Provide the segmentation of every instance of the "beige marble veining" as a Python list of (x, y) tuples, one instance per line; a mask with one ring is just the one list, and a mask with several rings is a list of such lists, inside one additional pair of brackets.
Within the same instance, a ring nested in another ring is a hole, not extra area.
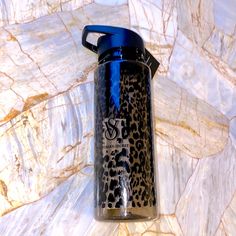
[[(45, 195), (61, 182), (88, 164), (91, 164), (92, 152), (87, 152), (87, 147), (93, 147), (93, 83), (92, 72), (86, 81), (64, 93), (42, 102), (12, 119), (0, 128), (0, 141), (2, 157), (0, 163), (3, 168), (0, 174), (0, 178), (7, 187), (7, 194), (1, 203), (0, 213), (4, 214), (14, 208), (34, 201)], [(163, 213), (173, 214), (175, 206), (189, 177), (197, 161), (181, 153), (176, 147), (193, 157), (200, 158), (216, 153), (223, 149), (228, 137), (228, 123), (227, 119), (208, 105), (194, 98), (182, 89), (178, 88), (174, 82), (161, 78), (154, 81), (154, 104), (156, 127), (156, 134), (166, 140), (167, 149), (157, 146), (157, 155), (160, 159), (156, 162), (160, 163), (158, 170), (160, 181), (174, 183), (164, 187), (161, 192), (162, 209)], [(193, 113), (191, 119), (187, 118), (189, 113)], [(184, 172), (178, 168), (184, 168)]]
[[(175, 214), (176, 207), (179, 200), (182, 194), (189, 179), (193, 173), (196, 167), (198, 160), (189, 156), (181, 150), (166, 142), (158, 136), (156, 138), (156, 155), (157, 159), (156, 162), (158, 167), (157, 169), (158, 189), (159, 189), (158, 193), (158, 197), (160, 206), (159, 209), (160, 214), (166, 214), (171, 215)], [(162, 184), (168, 182), (168, 185)]]
[(178, 0), (176, 3), (178, 14), (179, 12), (177, 19), (178, 19), (178, 23), (179, 29), (185, 33), (193, 42), (195, 42), (201, 46), (205, 43), (209, 37), (214, 27), (215, 27), (214, 22), (214, 16), (213, 12), (214, 2), (210, 0), (201, 1), (199, 0), (195, 1), (187, 0)]
[(222, 224), (220, 224), (215, 235), (216, 236), (227, 236), (224, 228)]
[(84, 84), (78, 86), (73, 89), (54, 98), (42, 102), (31, 109), (22, 113), (6, 124), (0, 127), (1, 164), (0, 178), (2, 185), (7, 185), (5, 197), (0, 199), (0, 214), (2, 215), (18, 206), (23, 205), (36, 200), (48, 193), (64, 180), (87, 165), (91, 165), (92, 150), (88, 152), (88, 147), (92, 147), (93, 143), (93, 85), (89, 80)]
[[(146, 41), (146, 45), (161, 62), (159, 70), (159, 75), (166, 75), (195, 96), (205, 101), (213, 106), (230, 118), (236, 114), (236, 97), (235, 82), (236, 74), (234, 68), (230, 66), (235, 60), (235, 36), (234, 23), (235, 15), (231, 10), (234, 4), (232, 0), (222, 8), (224, 4), (219, 1), (196, 1), (196, 2), (184, 0), (172, 1), (159, 1), (129, 0), (130, 11), (131, 27), (135, 30), (139, 32)], [(222, 36), (219, 40), (217, 35), (219, 31)]]
[[(224, 114), (230, 118), (236, 115), (236, 94), (235, 85), (226, 79), (230, 77), (225, 75), (228, 74), (217, 70), (214, 65), (205, 57), (202, 50), (198, 50), (198, 48), (192, 44), (192, 42), (181, 32), (179, 32), (176, 40), (176, 44), (172, 55), (170, 68), (169, 72), (168, 77), (182, 87), (195, 96), (205, 101), (213, 106)], [(234, 78), (236, 77), (236, 73), (230, 70), (231, 77)]]
[(228, 139), (228, 119), (220, 113), (203, 101), (197, 99), (185, 90), (177, 86), (177, 84), (167, 78), (161, 77), (154, 81), (153, 84), (155, 119), (155, 132), (168, 142), (170, 144), (182, 150), (192, 157), (199, 158), (217, 153), (223, 149)]
[[(0, 235), (45, 236), (83, 235), (146, 236), (158, 235), (195, 236), (236, 236), (235, 194), (236, 190), (236, 120), (235, 59), (236, 55), (235, 4), (234, 0), (225, 2), (217, 0), (196, 1), (186, 0), (113, 0), (109, 1), (97, 0), (93, 1), (69, 0), (25, 1), (5, 0), (0, 2), (0, 112), (0, 215)], [(161, 63), (156, 76), (153, 81), (153, 96), (155, 131), (156, 170), (160, 218), (149, 222), (119, 223), (107, 223), (94, 221), (93, 214), (93, 74), (96, 65), (96, 55), (81, 47), (81, 31), (85, 24), (106, 24), (128, 27), (141, 34), (145, 41), (147, 47)]]
[(114, 8), (96, 4), (91, 4), (75, 11), (58, 13), (38, 19), (32, 22), (25, 24), (5, 26), (0, 32), (0, 43), (1, 47), (0, 58), (0, 62), (1, 66), (0, 71), (0, 87), (1, 91), (0, 96), (0, 123), (4, 123), (15, 116), (13, 115), (19, 113), (23, 110), (28, 98), (41, 94), (48, 94), (48, 98), (66, 90), (86, 80), (89, 71), (95, 68), (93, 63), (96, 63), (96, 56), (86, 51), (81, 45), (81, 37), (82, 29), (85, 24), (105, 23), (106, 19), (112, 25), (117, 25), (121, 17), (123, 26), (128, 26), (128, 9), (126, 5), (117, 6)]
[(0, 3), (1, 12), (0, 10), (0, 26), (11, 24), (16, 24), (28, 22), (36, 19), (40, 17), (52, 14), (56, 12), (70, 11), (88, 4), (92, 2), (92, 0), (40, 0), (34, 1), (22, 0), (20, 1), (16, 0), (2, 0)]
[[(177, 11), (182, 14), (178, 14), (178, 25), (181, 31), (195, 43), (211, 54), (216, 58), (220, 58), (224, 62), (226, 63), (225, 66), (228, 66), (235, 72), (236, 67), (235, 60), (236, 53), (235, 55), (236, 43), (235, 39), (236, 33), (236, 29), (235, 24), (236, 16), (232, 10), (235, 8), (235, 1), (230, 0), (225, 3), (221, 1), (213, 1), (209, 0), (203, 1), (199, 0), (195, 1), (183, 0), (177, 0)], [(235, 78), (233, 82), (236, 82)]]
[(236, 117), (235, 117), (230, 120), (229, 135), (232, 141), (235, 148), (236, 150)]
[(235, 1), (227, 1), (227, 3), (218, 0), (213, 1), (209, 0), (205, 1), (197, 0), (198, 1), (178, 0), (176, 5), (177, 9), (177, 16), (178, 34), (171, 61), (169, 78), (177, 82), (180, 86), (185, 88), (194, 95), (204, 100), (215, 107), (229, 117), (235, 116), (236, 112), (236, 92), (235, 88), (236, 82), (235, 59), (236, 38), (235, 23), (236, 15), (234, 11), (235, 5)]
[(169, 67), (169, 62), (173, 49), (173, 45), (175, 44), (175, 40), (177, 32), (177, 21), (176, 8), (173, 1), (161, 1), (139, 0), (129, 0), (130, 24), (132, 29), (138, 32), (143, 38), (146, 42), (147, 48), (152, 51), (153, 55), (157, 57), (160, 62), (160, 66), (158, 70), (160, 74), (167, 74)]
[[(182, 231), (175, 214), (169, 214), (169, 210), (165, 205), (175, 199), (179, 192), (172, 191), (179, 185), (173, 181), (173, 185), (169, 186), (169, 191), (166, 192), (165, 188), (160, 188), (160, 196), (169, 195), (165, 202), (161, 201), (161, 211), (160, 218), (154, 221), (131, 223), (106, 223), (98, 222), (93, 219), (93, 196), (91, 193), (93, 190), (93, 171), (91, 165), (82, 169), (79, 174), (74, 174), (56, 188), (50, 193), (38, 201), (26, 205), (14, 211), (7, 214), (0, 219), (0, 234), (5, 234), (7, 232), (13, 235), (17, 233), (19, 235), (41, 235), (64, 235), (68, 233), (73, 236), (78, 234), (85, 235), (144, 235), (155, 234), (162, 235), (182, 235)], [(162, 153), (163, 157), (156, 156), (159, 164), (159, 168), (164, 167), (162, 172), (159, 172), (158, 182), (157, 185), (165, 181), (168, 174), (163, 172), (174, 173), (174, 169), (180, 167), (181, 161), (187, 163), (183, 165), (186, 169), (185, 173), (180, 173), (181, 179), (188, 178), (195, 166), (197, 161), (189, 157), (186, 158), (184, 153), (176, 150), (171, 159), (168, 152), (172, 149), (165, 141), (157, 137), (156, 145), (158, 153)], [(16, 227), (8, 228), (6, 224), (13, 219), (16, 223)], [(29, 213), (33, 216), (29, 223), (27, 216)], [(186, 185), (181, 181), (182, 186)], [(169, 157), (169, 161), (164, 159)], [(192, 162), (195, 164), (190, 164)], [(170, 168), (165, 168), (165, 166)]]
[[(176, 213), (183, 231), (184, 235), (214, 235), (217, 230), (217, 228), (221, 221), (221, 218), (226, 208), (232, 199), (235, 192), (236, 184), (236, 151), (230, 139), (229, 140), (223, 151), (213, 156), (199, 160), (198, 164), (189, 180), (183, 193), (177, 205)], [(193, 220), (196, 223), (192, 224)]]
[(180, 227), (175, 216), (176, 215), (161, 215), (159, 219), (152, 222), (140, 223), (132, 223), (122, 224), (120, 228), (120, 235), (132, 235), (136, 236), (145, 235), (158, 235), (162, 236), (166, 235), (168, 236), (177, 235), (182, 236), (182, 232)]
[(230, 235), (236, 235), (236, 191), (235, 193), (232, 200), (229, 204), (225, 210), (224, 214), (222, 218), (222, 223), (224, 230), (225, 234)]

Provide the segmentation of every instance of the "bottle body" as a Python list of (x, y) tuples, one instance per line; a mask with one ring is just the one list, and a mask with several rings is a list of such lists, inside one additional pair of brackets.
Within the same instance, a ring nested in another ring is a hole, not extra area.
[(139, 220), (152, 219), (157, 216), (154, 159), (154, 146), (152, 118), (151, 93), (151, 81), (150, 70), (148, 66), (141, 62), (128, 60), (113, 60), (99, 65), (95, 72), (95, 192), (95, 216), (97, 220)]

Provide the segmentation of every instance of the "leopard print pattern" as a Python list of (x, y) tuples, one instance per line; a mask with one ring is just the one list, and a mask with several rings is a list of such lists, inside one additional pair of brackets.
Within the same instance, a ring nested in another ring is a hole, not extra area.
[(95, 176), (96, 180), (95, 185), (95, 205), (104, 208), (139, 207), (152, 206), (156, 205), (153, 154), (152, 120), (151, 118), (150, 83), (149, 70), (143, 63), (123, 62), (115, 62), (107, 63), (99, 66), (95, 74)]

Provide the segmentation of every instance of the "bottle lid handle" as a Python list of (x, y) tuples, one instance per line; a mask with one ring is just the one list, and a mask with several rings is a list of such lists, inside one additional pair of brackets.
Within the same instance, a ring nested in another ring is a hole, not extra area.
[(117, 27), (108, 26), (100, 25), (88, 25), (84, 27), (82, 34), (82, 45), (92, 51), (96, 53), (98, 52), (98, 48), (97, 45), (94, 45), (87, 41), (87, 37), (89, 33), (99, 33), (113, 35), (123, 33), (126, 29), (121, 28)]

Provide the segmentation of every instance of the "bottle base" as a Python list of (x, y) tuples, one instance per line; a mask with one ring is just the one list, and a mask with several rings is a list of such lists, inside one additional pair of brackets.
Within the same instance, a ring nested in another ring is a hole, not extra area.
[(158, 217), (156, 207), (142, 207), (138, 208), (121, 208), (117, 209), (103, 208), (95, 208), (95, 219), (98, 221), (126, 221), (124, 222), (131, 221), (146, 221), (155, 219)]

